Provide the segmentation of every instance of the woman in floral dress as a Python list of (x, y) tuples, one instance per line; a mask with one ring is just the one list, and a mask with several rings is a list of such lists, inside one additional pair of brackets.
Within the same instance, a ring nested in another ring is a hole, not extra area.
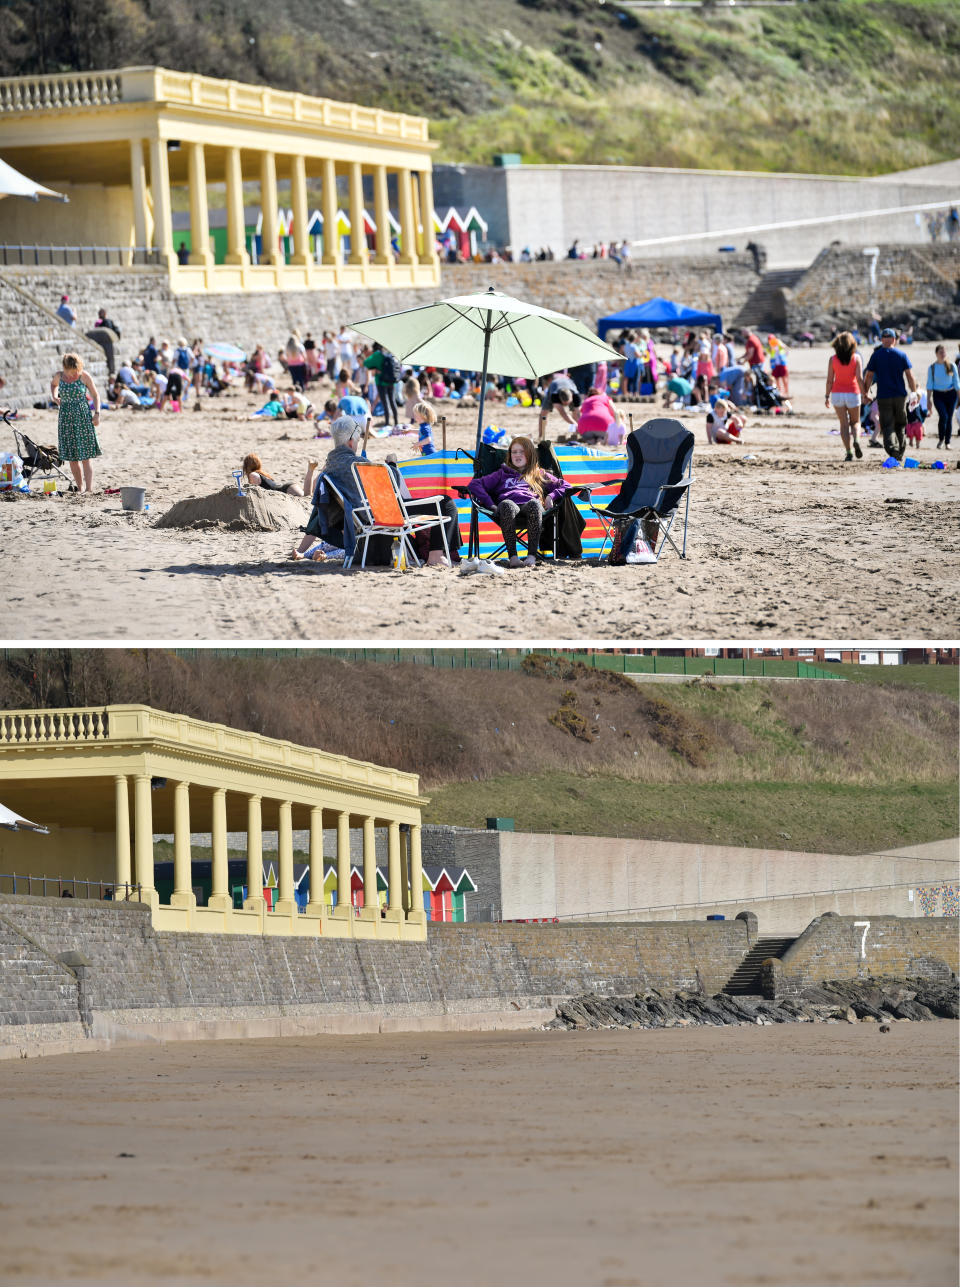
[[(91, 460), (102, 455), (96, 432), (100, 414), (100, 395), (93, 380), (83, 369), (82, 359), (76, 354), (68, 353), (63, 356), (61, 371), (52, 377), (50, 387), (52, 400), (59, 409), (59, 451), (62, 460), (69, 463), (77, 489), (91, 492), (93, 476)], [(94, 402), (92, 416), (88, 401), (88, 393)]]

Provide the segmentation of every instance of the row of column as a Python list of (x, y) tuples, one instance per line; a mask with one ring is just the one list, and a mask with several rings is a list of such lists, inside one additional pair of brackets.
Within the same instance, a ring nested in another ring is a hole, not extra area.
[[(143, 900), (155, 903), (151, 779), (149, 775), (134, 776), (134, 852), (137, 878), (134, 882), (131, 858), (129, 785), (126, 775), (115, 776), (116, 822), (116, 882), (118, 890), (139, 883)], [(387, 921), (425, 921), (422, 894), (421, 828), (417, 823), (402, 832), (400, 822), (388, 820), (388, 904), (385, 914)], [(192, 885), (190, 783), (181, 781), (174, 783), (174, 886), (170, 905), (191, 908), (197, 904)], [(234, 907), (228, 875), (226, 789), (213, 789), (211, 834), (212, 888), (207, 906), (218, 911)], [(247, 794), (247, 860), (245, 909), (263, 911), (262, 795)], [(297, 911), (294, 893), (292, 800), (278, 801), (278, 898), (273, 910), (293, 915)], [(324, 898), (323, 806), (310, 807), (309, 882), (308, 914), (327, 915)], [(354, 916), (351, 898), (350, 812), (336, 811), (338, 903), (332, 915), (341, 920)], [(368, 920), (380, 920), (375, 842), (376, 817), (362, 817), (364, 906), (359, 917)]]
[[(371, 262), (383, 265), (437, 262), (432, 224), (433, 195), (431, 170), (396, 169), (402, 245), (396, 261), (391, 248), (388, 193), (388, 167), (375, 164), (372, 169), (377, 246)], [(130, 145), (136, 245), (156, 245), (167, 259), (174, 253), (167, 142), (159, 139), (150, 140), (150, 201), (146, 177), (146, 162), (143, 141), (135, 138)], [(190, 264), (209, 266), (215, 261), (209, 246), (205, 144), (186, 142), (191, 226)], [(249, 265), (250, 259), (246, 244), (240, 147), (226, 148), (227, 265)], [(270, 151), (260, 152), (263, 264), (283, 263), (278, 246), (277, 154)], [(301, 155), (289, 156), (294, 249), (291, 264), (305, 266), (314, 262), (309, 252), (306, 159)], [(323, 265), (340, 265), (336, 163), (329, 158), (322, 161)], [(356, 161), (347, 163), (351, 233), (350, 265), (364, 266), (371, 260), (364, 229), (363, 165)]]

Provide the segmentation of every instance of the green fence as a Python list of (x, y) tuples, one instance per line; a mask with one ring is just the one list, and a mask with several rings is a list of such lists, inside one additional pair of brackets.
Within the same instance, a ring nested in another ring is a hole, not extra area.
[(698, 676), (702, 675), (789, 678), (837, 679), (840, 675), (805, 662), (772, 657), (743, 659), (675, 656), (646, 656), (627, 654), (588, 653), (554, 649), (454, 649), (413, 648), (298, 648), (176, 649), (177, 655), (192, 658), (213, 652), (219, 656), (288, 658), (311, 658), (320, 653), (346, 660), (366, 663), (424, 665), (447, 669), (472, 669), (502, 671), (520, 671), (527, 655), (536, 654), (560, 657), (598, 669), (630, 674)]

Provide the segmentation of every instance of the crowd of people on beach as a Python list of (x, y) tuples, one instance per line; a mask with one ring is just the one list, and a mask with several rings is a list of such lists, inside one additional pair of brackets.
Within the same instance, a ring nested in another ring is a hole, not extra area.
[[(50, 403), (58, 409), (60, 458), (70, 466), (77, 490), (93, 489), (92, 462), (102, 453), (97, 432), (104, 408), (179, 413), (233, 387), (255, 393), (265, 400), (250, 418), (309, 421), (316, 439), (330, 438), (333, 447), (321, 473), (329, 476), (339, 453), (347, 466), (337, 485), (351, 489), (350, 464), (369, 437), (408, 436), (405, 454), (437, 452), (436, 428), (445, 426), (444, 406), (475, 407), (480, 399), (493, 411), (518, 407), (538, 408), (538, 437), (543, 440), (552, 421), (560, 431), (555, 438), (593, 448), (621, 448), (627, 431), (624, 404), (643, 400), (669, 411), (703, 414), (705, 438), (710, 445), (742, 445), (750, 412), (790, 413), (789, 350), (783, 338), (771, 333), (763, 339), (748, 327), (740, 332), (625, 329), (610, 342), (617, 359), (571, 368), (537, 380), (489, 375), (483, 385), (480, 372), (406, 366), (379, 344), (369, 344), (344, 325), (318, 333), (291, 331), (286, 344), (272, 355), (259, 343), (250, 353), (181, 336), (175, 342), (150, 336), (142, 347), (130, 346), (108, 381), (103, 400), (78, 354), (67, 354), (51, 381)], [(870, 320), (868, 334), (876, 330), (876, 348), (864, 362), (856, 330), (835, 335), (826, 374), (825, 405), (837, 416), (845, 463), (863, 456), (862, 442), (881, 449), (897, 465), (922, 444), (925, 420), (936, 414), (939, 450), (950, 451), (960, 395), (960, 358), (938, 344), (924, 379), (918, 382), (901, 333)], [(537, 528), (531, 505), (549, 508), (551, 479), (532, 470), (529, 453), (515, 463), (526, 483), (498, 491), (503, 481), (482, 480), (486, 501), (502, 525), (510, 559), (516, 561), (515, 525)], [(248, 453), (242, 468), (247, 484), (309, 497), (314, 490), (320, 459), (310, 460), (303, 484), (277, 484), (256, 454)], [(442, 531), (433, 533), (430, 561), (450, 561), (459, 545), (453, 501)], [(506, 469), (528, 439), (514, 439), (492, 426), (484, 435), (509, 451)], [(97, 321), (121, 342), (119, 329), (101, 307)], [(67, 296), (60, 307), (74, 316)]]

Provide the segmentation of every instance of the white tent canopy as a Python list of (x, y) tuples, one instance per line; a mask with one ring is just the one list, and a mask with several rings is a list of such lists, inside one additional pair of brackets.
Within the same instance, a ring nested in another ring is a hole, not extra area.
[(0, 198), (8, 196), (20, 196), (36, 201), (41, 197), (67, 202), (69, 198), (34, 182), (0, 159)]
[(45, 826), (31, 822), (0, 803), (0, 826), (12, 831), (29, 830), (48, 835), (48, 830)]

